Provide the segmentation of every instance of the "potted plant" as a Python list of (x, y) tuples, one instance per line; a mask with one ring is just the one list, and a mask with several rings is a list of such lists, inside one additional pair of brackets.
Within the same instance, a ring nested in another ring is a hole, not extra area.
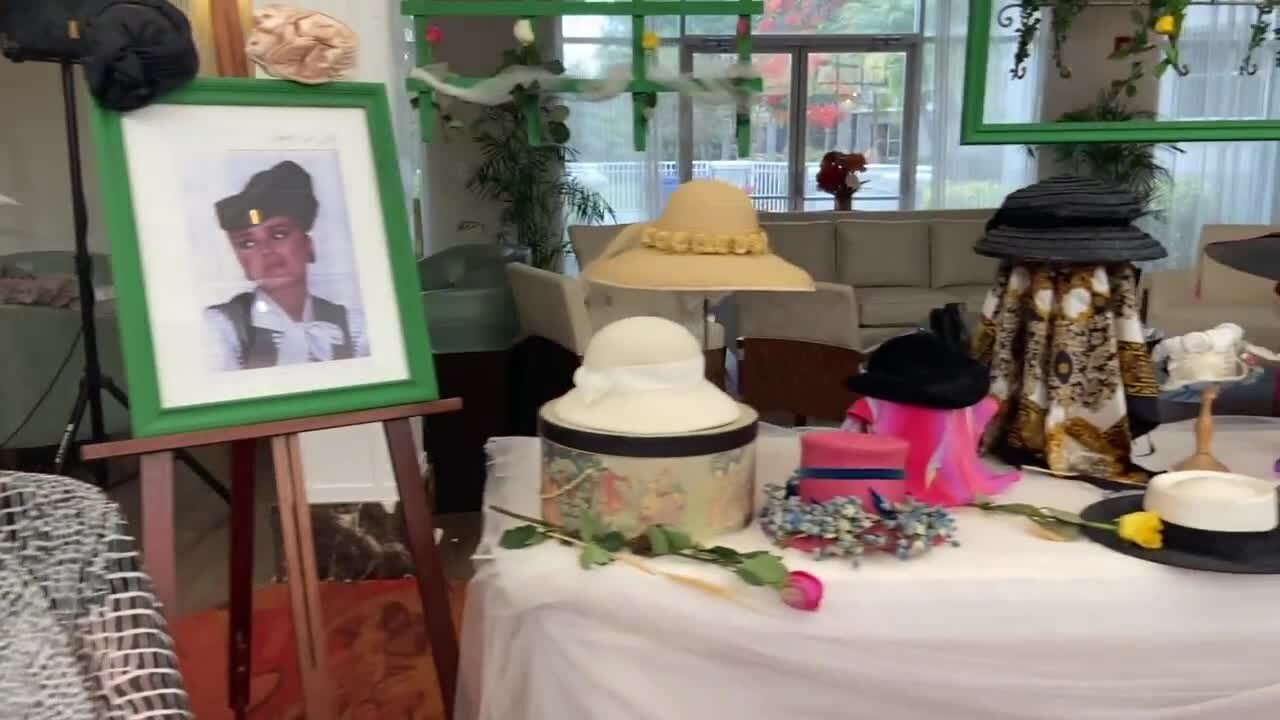
[[(1175, 152), (1183, 152), (1177, 145), (1145, 143), (1069, 143), (1052, 146), (1055, 159), (1074, 173), (1105, 180), (1125, 186), (1137, 195), (1145, 207), (1151, 208), (1160, 194), (1172, 180), (1171, 172), (1158, 160), (1157, 151), (1163, 149)], [(1136, 83), (1143, 76), (1142, 63), (1134, 62), (1127, 78), (1113, 81), (1108, 88), (1100, 91), (1096, 100), (1088, 106), (1063, 114), (1058, 122), (1113, 122), (1155, 119), (1155, 113), (1131, 108), (1126, 100), (1136, 96), (1138, 91)]]
[[(481, 197), (502, 204), (495, 233), (498, 243), (520, 249), (529, 265), (554, 270), (566, 248), (565, 229), (567, 222), (597, 224), (614, 219), (613, 210), (603, 197), (564, 170), (578, 155), (569, 145), (568, 107), (548, 100), (535, 85), (513, 88), (511, 101), (486, 108), (470, 129), (483, 159), (467, 183), (468, 190)], [(518, 49), (504, 51), (501, 70), (516, 65), (543, 67), (558, 74), (564, 71), (559, 61), (544, 62), (532, 41), (521, 40)], [(531, 141), (530, 125), (538, 126), (545, 143)], [(480, 223), (469, 221), (459, 224), (459, 229), (483, 228)]]

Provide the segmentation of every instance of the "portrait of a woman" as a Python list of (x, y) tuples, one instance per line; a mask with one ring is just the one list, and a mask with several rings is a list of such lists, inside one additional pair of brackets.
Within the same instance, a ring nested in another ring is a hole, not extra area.
[(204, 319), (213, 369), (225, 371), (350, 359), (370, 355), (363, 312), (315, 295), (308, 269), (316, 260), (316, 245), (311, 235), (320, 209), (310, 173), (294, 161), (283, 161), (253, 175), (241, 191), (215, 203), (216, 216), (245, 277), (254, 287), (204, 311)]

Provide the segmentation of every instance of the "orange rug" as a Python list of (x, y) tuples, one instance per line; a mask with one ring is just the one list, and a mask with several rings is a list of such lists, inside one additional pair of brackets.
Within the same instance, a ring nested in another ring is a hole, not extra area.
[[(319, 584), (326, 629), (332, 694), (337, 720), (443, 720), (444, 713), (432, 662), (415, 581), (411, 579)], [(256, 588), (254, 596), (251, 703), (249, 717), (253, 720), (296, 720), (303, 718), (302, 695), (286, 585), (277, 584)], [(228, 612), (221, 608), (180, 617), (172, 627), (179, 658), (196, 717), (205, 720), (233, 720), (228, 704)], [(451, 606), (457, 628), (465, 598), (465, 583), (457, 582), (450, 586)]]

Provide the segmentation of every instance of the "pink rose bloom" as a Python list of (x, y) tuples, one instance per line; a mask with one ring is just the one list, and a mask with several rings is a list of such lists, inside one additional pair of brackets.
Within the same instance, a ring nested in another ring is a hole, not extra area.
[(749, 19), (744, 18), (740, 18), (736, 28), (738, 36), (745, 36), (749, 33), (750, 27)]
[(802, 571), (793, 571), (788, 573), (785, 584), (780, 594), (784, 603), (796, 609), (808, 611), (814, 611), (819, 608), (824, 592), (823, 585), (820, 579), (810, 573)]
[(439, 44), (443, 40), (444, 34), (440, 27), (435, 25), (431, 25), (426, 29), (425, 38), (427, 42), (433, 45)]

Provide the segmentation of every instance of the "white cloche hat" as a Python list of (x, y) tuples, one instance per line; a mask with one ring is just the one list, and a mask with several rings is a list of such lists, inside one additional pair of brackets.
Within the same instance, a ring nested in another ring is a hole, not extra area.
[(616, 321), (599, 330), (589, 343), (581, 365), (574, 375), (574, 389), (555, 401), (554, 410), (562, 422), (579, 428), (621, 434), (651, 436), (697, 432), (733, 423), (739, 418), (740, 407), (733, 399), (705, 379), (705, 358), (699, 342), (685, 327), (666, 319), (649, 316), (637, 316)]

